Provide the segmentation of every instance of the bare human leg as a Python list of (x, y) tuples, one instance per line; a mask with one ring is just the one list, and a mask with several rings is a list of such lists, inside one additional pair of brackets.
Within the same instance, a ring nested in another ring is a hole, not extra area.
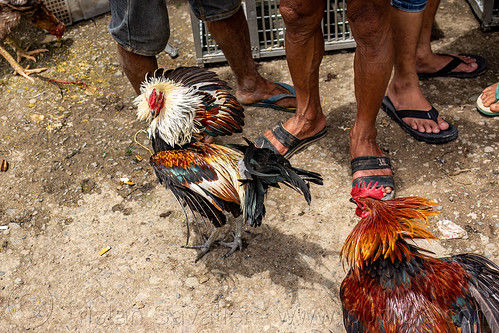
[[(367, 1), (359, 0), (349, 0), (347, 4), (348, 8), (347, 12), (352, 31), (357, 43), (354, 61), (354, 81), (357, 104), (357, 110), (355, 122), (350, 132), (350, 153), (351, 159), (362, 156), (385, 156), (376, 142), (377, 131), (375, 125), (376, 118), (390, 77), (393, 61), (393, 48), (390, 24), (390, 3), (384, 0)], [(388, 169), (359, 170), (353, 174), (353, 179), (364, 176), (381, 175), (392, 175), (392, 171)], [(392, 189), (384, 186), (385, 193), (391, 193)]]
[[(283, 124), (284, 128), (299, 139), (309, 138), (321, 132), (326, 127), (326, 120), (321, 108), (319, 92), (319, 68), (324, 52), (324, 40), (320, 25), (326, 3), (322, 0), (307, 1), (301, 0), (283, 0), (280, 4), (280, 10), (286, 26), (285, 44), (286, 48), (286, 57), (296, 93), (297, 109), (293, 117)], [(280, 154), (284, 154), (289, 150), (277, 140), (269, 129), (264, 135), (276, 148)]]
[(140, 86), (143, 81), (147, 72), (152, 72), (158, 68), (157, 60), (155, 56), (145, 56), (133, 53), (126, 50), (121, 46), (117, 43), (117, 50), (119, 61), (125, 73), (136, 93), (138, 96), (140, 93)]
[[(221, 20), (206, 22), (210, 32), (222, 50), (230, 66), (236, 77), (237, 83), (236, 97), (241, 104), (250, 104), (261, 100), (266, 99), (278, 94), (290, 94), (285, 88), (263, 78), (258, 72), (257, 65), (252, 57), (248, 26), (242, 7), (233, 15), (225, 19)], [(296, 98), (285, 98), (275, 103), (284, 107), (296, 107)]]
[[(435, 17), (440, 1), (441, 0), (428, 0), (426, 8), (423, 17), (423, 22), (419, 39), (417, 46), (417, 61), (416, 65), (417, 73), (434, 73), (446, 66), (452, 59), (451, 57), (434, 54), (431, 48), (431, 33)], [(459, 56), (464, 62), (451, 71), (457, 72), (472, 72), (476, 70), (478, 66), (474, 58)], [(453, 54), (454, 56), (458, 56), (457, 54)]]
[[(396, 110), (418, 110), (427, 111), (433, 107), (424, 96), (419, 85), (419, 80), (416, 70), (416, 48), (421, 28), (423, 17), (423, 12), (416, 13), (403, 11), (392, 7), (392, 31), (395, 57), (394, 60), (394, 75), (388, 88), (388, 95)], [(449, 125), (439, 115), (437, 124), (431, 119), (403, 118), (403, 121), (414, 129), (420, 132), (433, 133), (438, 133), (449, 128)]]

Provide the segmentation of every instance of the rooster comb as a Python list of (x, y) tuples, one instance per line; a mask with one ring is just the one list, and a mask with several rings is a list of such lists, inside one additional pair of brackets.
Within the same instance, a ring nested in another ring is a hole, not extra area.
[(376, 187), (378, 183), (377, 181), (376, 183), (370, 182), (367, 186), (365, 182), (361, 182), (363, 183), (358, 184), (353, 187), (351, 191), (351, 195), (353, 199), (364, 198), (370, 197), (375, 199), (379, 199), (383, 198), (384, 194), (383, 188), (382, 186), (378, 187)]

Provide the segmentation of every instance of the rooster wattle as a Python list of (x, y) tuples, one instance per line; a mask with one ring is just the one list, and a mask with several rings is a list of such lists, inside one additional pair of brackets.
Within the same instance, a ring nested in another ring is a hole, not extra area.
[(149, 132), (155, 153), (150, 160), (158, 178), (173, 194), (182, 207), (187, 206), (195, 217), (197, 212), (203, 220), (210, 222), (214, 229), (204, 244), (187, 246), (202, 250), (196, 261), (207, 253), (217, 237), (220, 227), (226, 223), (225, 213), (230, 213), (236, 218), (242, 214), (242, 219), (236, 219), (234, 238), (233, 242), (219, 243), (230, 247), (229, 252), (224, 256), (230, 256), (237, 248), (242, 249), (242, 230), (244, 223), (254, 226), (260, 226), (265, 215), (264, 198), (268, 188), (285, 184), (303, 195), (309, 204), (311, 199), (308, 182), (322, 184), (322, 179), (319, 174), (292, 167), (285, 158), (267, 149), (256, 148), (253, 143), (246, 141), (247, 145), (220, 145), (202, 142), (203, 135), (216, 136), (229, 135), (242, 131), (244, 120), (243, 108), (227, 90), (231, 89), (214, 73), (198, 67), (182, 67), (174, 70), (157, 70), (154, 74), (148, 75), (141, 88), (141, 94), (135, 101), (138, 108), (138, 120), (150, 121)]
[(437, 205), (426, 198), (410, 197), (381, 201), (383, 189), (364, 185), (352, 188), (352, 199), (357, 205), (356, 214), (362, 218), (348, 236), (341, 251), (342, 258), (351, 268), (341, 286), (340, 295), (342, 301), (344, 325), (348, 332), (376, 332), (389, 333), (425, 332), (429, 333), (446, 332), (482, 332), (483, 323), (480, 322), (479, 311), (483, 313), (492, 332), (499, 332), (499, 267), (484, 257), (473, 254), (462, 254), (444, 258), (435, 258), (427, 251), (407, 242), (408, 239), (422, 238), (427, 239), (435, 238), (425, 227), (428, 217), (437, 214), (431, 207)]

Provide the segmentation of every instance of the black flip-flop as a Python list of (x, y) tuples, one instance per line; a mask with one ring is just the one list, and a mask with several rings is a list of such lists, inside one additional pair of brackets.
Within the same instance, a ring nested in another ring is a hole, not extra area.
[[(283, 127), (282, 122), (278, 122), (271, 130), (275, 138), (284, 146), (288, 148), (288, 151), (283, 155), (285, 158), (289, 158), (296, 153), (310, 144), (326, 136), (327, 132), (327, 128), (326, 127), (314, 136), (308, 138), (300, 139), (295, 136), (289, 132)], [(279, 153), (276, 147), (264, 136), (259, 136), (254, 141), (256, 146), (260, 148), (267, 148), (278, 154)]]
[(421, 110), (396, 110), (388, 96), (385, 96), (382, 103), (382, 109), (396, 122), (408, 133), (416, 139), (427, 143), (440, 144), (449, 142), (457, 138), (458, 134), (457, 128), (453, 125), (449, 123), (449, 128), (446, 130), (442, 130), (438, 133), (432, 133), (420, 132), (407, 125), (403, 120), (403, 118), (408, 118), (429, 119), (437, 123), (438, 111), (432, 107), (432, 109), (427, 111)]
[[(356, 172), (362, 170), (387, 169), (391, 169), (391, 163), (389, 158), (385, 156), (361, 156), (351, 160), (352, 175)], [(371, 182), (373, 187), (376, 184), (377, 187), (389, 187), (393, 189), (390, 193), (386, 193), (381, 200), (392, 200), (395, 196), (395, 190), (394, 179), (392, 175), (373, 175), (371, 176), (364, 176), (356, 178), (352, 183), (352, 188), (365, 182), (368, 186)]]
[(462, 56), (470, 57), (475, 59), (478, 66), (473, 72), (451, 72), (462, 63), (466, 63), (461, 58), (448, 54), (437, 54), (443, 56), (448, 56), (453, 58), (448, 64), (438, 71), (433, 73), (418, 73), (419, 80), (423, 80), (431, 78), (440, 77), (468, 78), (473, 78), (478, 76), (484, 72), (487, 68), (487, 60), (481, 56), (468, 54), (458, 54)]

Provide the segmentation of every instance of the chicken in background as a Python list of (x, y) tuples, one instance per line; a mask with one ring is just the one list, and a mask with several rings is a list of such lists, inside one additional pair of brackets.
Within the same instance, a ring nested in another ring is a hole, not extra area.
[[(21, 49), (9, 34), (19, 25), (22, 17), (34, 25), (49, 32), (60, 40), (65, 31), (65, 25), (47, 9), (41, 0), (0, 0), (0, 53), (9, 63), (14, 69), (16, 73), (32, 81), (29, 75), (33, 73), (40, 73), (48, 68), (29, 69), (29, 65), (24, 69), (19, 63), (22, 57), (35, 61), (37, 60), (31, 55), (48, 51), (47, 49), (40, 49), (29, 51)], [(12, 57), (4, 47), (6, 40), (15, 51), (17, 55), (17, 60)]]
[(408, 197), (382, 201), (383, 191), (378, 187), (364, 184), (352, 188), (352, 201), (357, 204), (356, 213), (361, 219), (348, 236), (341, 251), (341, 258), (350, 266), (350, 271), (342, 283), (340, 293), (343, 310), (344, 325), (348, 333), (361, 332), (380, 332), (387, 333), (426, 332), (430, 333), (449, 332), (483, 332), (484, 323), (479, 320), (482, 312), (492, 332), (499, 332), (499, 267), (485, 257), (473, 254), (463, 254), (442, 258), (434, 258), (429, 252), (407, 241), (416, 238), (431, 239), (436, 238), (425, 228), (429, 216), (437, 214), (431, 207), (437, 205), (427, 199), (419, 197)]
[(148, 74), (141, 87), (141, 94), (136, 99), (138, 120), (149, 121), (149, 131), (154, 151), (150, 161), (160, 182), (171, 191), (186, 213), (185, 207), (188, 207), (198, 226), (197, 212), (202, 221), (212, 226), (210, 235), (203, 244), (185, 246), (202, 250), (196, 261), (206, 254), (217, 239), (220, 228), (226, 223), (225, 213), (230, 213), (236, 218), (233, 242), (218, 242), (231, 248), (224, 258), (242, 248), (242, 230), (245, 223), (255, 227), (260, 226), (265, 215), (264, 198), (268, 187), (277, 187), (281, 184), (287, 185), (303, 195), (309, 204), (311, 199), (308, 182), (323, 184), (320, 174), (292, 167), (287, 159), (269, 150), (255, 147), (253, 143), (247, 141), (247, 145), (221, 145), (205, 142), (207, 136), (213, 137), (241, 133), (244, 122), (243, 108), (229, 92), (230, 87), (214, 73), (200, 67), (181, 67), (176, 69), (167, 71), (160, 69), (152, 74)]

